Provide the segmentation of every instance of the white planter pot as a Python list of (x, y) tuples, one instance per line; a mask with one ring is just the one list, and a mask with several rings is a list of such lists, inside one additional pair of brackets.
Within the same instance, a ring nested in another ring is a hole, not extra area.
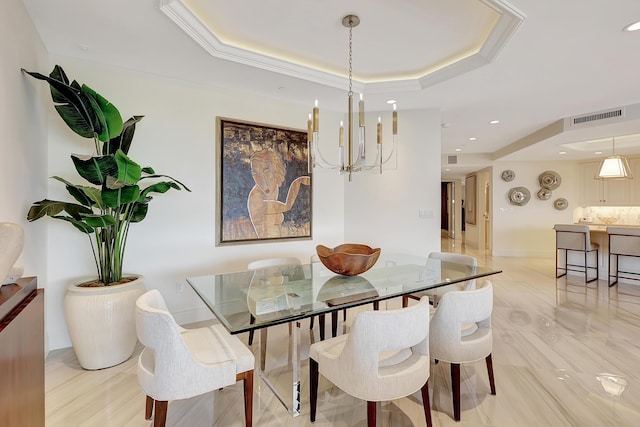
[(139, 275), (127, 274), (125, 276), (137, 276), (138, 279), (122, 285), (103, 287), (80, 287), (73, 285), (68, 287), (64, 300), (64, 307), (66, 322), (75, 353), (81, 366), (85, 369), (90, 370), (102, 369), (120, 364), (133, 355), (137, 341), (135, 322), (135, 301), (145, 292), (144, 277)]

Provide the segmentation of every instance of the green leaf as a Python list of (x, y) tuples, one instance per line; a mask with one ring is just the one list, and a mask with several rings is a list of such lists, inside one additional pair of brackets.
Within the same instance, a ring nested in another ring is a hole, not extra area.
[(140, 222), (146, 217), (148, 210), (148, 203), (147, 205), (148, 200), (140, 203), (136, 203), (133, 208), (133, 211), (131, 215), (131, 222), (134, 223)]
[(107, 176), (116, 176), (118, 172), (118, 166), (113, 156), (109, 155), (96, 157), (88, 156), (72, 155), (71, 157), (78, 173), (86, 180), (95, 185), (102, 185), (106, 183)]
[(52, 178), (60, 182), (64, 183), (69, 194), (73, 197), (79, 202), (85, 206), (89, 207), (96, 206), (101, 209), (102, 207), (102, 202), (100, 194), (100, 189), (95, 187), (81, 186), (76, 185), (58, 176), (53, 176)]
[(93, 233), (95, 231), (94, 228), (79, 220), (77, 220), (73, 218), (65, 216), (53, 216), (53, 218), (66, 221), (71, 223), (75, 228), (84, 233), (89, 234)]
[(94, 110), (96, 113), (101, 126), (101, 131), (98, 136), (99, 141), (108, 142), (113, 138), (121, 134), (123, 127), (123, 120), (117, 108), (110, 102), (87, 85), (82, 85), (82, 92), (88, 94)]
[(139, 201), (142, 201), (148, 194), (152, 192), (159, 193), (165, 193), (171, 189), (171, 188), (179, 190), (181, 189), (176, 183), (165, 181), (161, 181), (163, 182), (158, 182), (151, 185), (147, 187), (141, 192), (140, 196)]
[(68, 83), (68, 79), (62, 68), (56, 65), (49, 76), (45, 76), (39, 73), (31, 72), (24, 70), (22, 71), (37, 79), (43, 80), (49, 83), (52, 97), (56, 110), (72, 131), (85, 138), (93, 138), (95, 133), (100, 133), (100, 128), (96, 129), (97, 116), (91, 104), (91, 102), (79, 87), (74, 87)]
[(148, 174), (155, 174), (155, 172), (152, 167), (145, 167), (141, 170), (145, 173)]
[[(189, 192), (191, 192), (191, 190), (185, 185), (176, 179), (170, 176), (161, 174), (156, 174), (152, 175), (148, 175), (144, 177), (143, 178), (143, 179), (156, 178), (168, 178), (180, 186), (184, 189)], [(179, 190), (182, 188), (175, 188)]]
[(116, 208), (124, 204), (133, 203), (138, 199), (140, 194), (140, 190), (138, 186), (134, 185), (135, 186), (128, 186), (113, 190), (109, 189), (104, 189), (102, 192), (102, 200), (106, 206), (112, 208)]
[(105, 228), (110, 226), (116, 224), (116, 220), (112, 215), (108, 214), (103, 215), (93, 214), (88, 215), (83, 215), (83, 221), (90, 226), (96, 228)]
[(109, 141), (108, 144), (104, 144), (103, 149), (103, 154), (115, 154), (118, 149), (122, 150), (126, 155), (128, 152), (135, 132), (136, 124), (145, 116), (133, 116), (126, 121), (123, 125), (123, 129), (120, 134)]
[(55, 201), (44, 199), (33, 204), (29, 210), (27, 216), (27, 220), (31, 222), (43, 217), (44, 216), (49, 216), (54, 217), (63, 211), (67, 213), (76, 220), (80, 220), (83, 214), (91, 214), (92, 212), (90, 209), (84, 206), (73, 203)]
[(128, 157), (122, 150), (117, 150), (114, 156), (117, 164), (117, 180), (130, 185), (135, 184), (141, 179), (141, 169), (140, 165), (135, 162)]

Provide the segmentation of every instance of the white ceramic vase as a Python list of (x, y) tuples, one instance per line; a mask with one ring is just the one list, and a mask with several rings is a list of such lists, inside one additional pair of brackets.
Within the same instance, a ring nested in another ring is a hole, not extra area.
[(81, 287), (74, 285), (68, 287), (64, 300), (64, 309), (67, 326), (74, 350), (80, 364), (84, 369), (93, 370), (107, 368), (124, 362), (133, 354), (137, 341), (135, 321), (135, 301), (145, 292), (144, 277), (139, 275), (128, 274), (123, 276), (138, 276), (136, 280), (120, 285), (104, 287)]
[(7, 275), (22, 252), (24, 237), (23, 229), (17, 224), (6, 222), (0, 222), (0, 284), (2, 284)]

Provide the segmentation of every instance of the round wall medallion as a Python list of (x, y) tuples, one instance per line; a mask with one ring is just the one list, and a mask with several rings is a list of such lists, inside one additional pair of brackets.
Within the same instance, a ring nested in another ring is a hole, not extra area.
[(569, 204), (567, 199), (563, 198), (559, 198), (554, 201), (554, 208), (558, 210), (563, 210), (567, 208)]
[(549, 200), (552, 194), (551, 190), (545, 188), (541, 188), (536, 194), (538, 199), (541, 200)]
[(561, 182), (561, 178), (556, 172), (552, 171), (546, 171), (537, 176), (541, 187), (551, 190), (555, 190), (560, 186)]
[(530, 193), (528, 189), (524, 187), (515, 187), (510, 190), (508, 196), (510, 203), (514, 205), (523, 206), (527, 204), (530, 199)]
[(501, 177), (505, 182), (509, 182), (513, 180), (515, 177), (515, 172), (512, 170), (504, 170), (501, 175)]

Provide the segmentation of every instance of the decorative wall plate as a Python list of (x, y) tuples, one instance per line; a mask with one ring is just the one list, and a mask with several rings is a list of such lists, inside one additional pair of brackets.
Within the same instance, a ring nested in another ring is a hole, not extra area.
[(530, 199), (530, 193), (528, 189), (524, 187), (516, 187), (511, 189), (510, 190), (508, 196), (510, 203), (514, 205), (523, 206), (527, 204)]
[(563, 198), (559, 198), (554, 201), (554, 208), (558, 210), (563, 210), (567, 208), (569, 204), (567, 199)]
[(552, 192), (551, 190), (545, 188), (541, 188), (536, 194), (537, 198), (540, 200), (547, 200), (551, 198)]
[(552, 171), (546, 171), (537, 176), (541, 187), (550, 190), (555, 190), (560, 186), (561, 182), (561, 177), (556, 172)]
[(509, 182), (513, 180), (515, 177), (515, 172), (512, 170), (504, 170), (501, 175), (501, 177), (505, 182)]

